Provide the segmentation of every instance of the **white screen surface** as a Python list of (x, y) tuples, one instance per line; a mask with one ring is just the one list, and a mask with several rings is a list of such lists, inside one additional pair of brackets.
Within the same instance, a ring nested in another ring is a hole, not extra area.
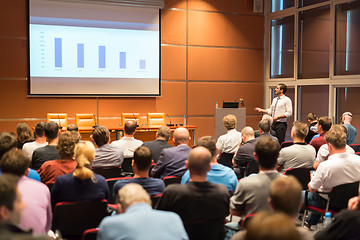
[(156, 96), (160, 95), (159, 47), (160, 43), (159, 34), (159, 9), (132, 7), (122, 7), (110, 5), (89, 4), (65, 2), (58, 2), (42, 0), (30, 0), (30, 7), (29, 45), (30, 53), (30, 95), (135, 95)]

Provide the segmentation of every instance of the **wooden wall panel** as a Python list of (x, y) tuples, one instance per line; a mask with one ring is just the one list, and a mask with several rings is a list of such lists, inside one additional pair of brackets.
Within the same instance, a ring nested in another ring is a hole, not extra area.
[(197, 0), (189, 0), (188, 3), (189, 9), (194, 10), (215, 11), (222, 12), (243, 13), (253, 14), (253, 0), (242, 1), (236, 0), (228, 0), (224, 1), (214, 0), (201, 1)]
[(211, 48), (189, 47), (189, 80), (197, 80), (210, 81), (214, 80), (219, 81), (232, 81), (263, 82), (263, 50), (236, 49), (220, 48)]
[(244, 98), (244, 104), (245, 105), (241, 106), (246, 108), (246, 114), (253, 114), (257, 113), (253, 109), (257, 106), (261, 106), (263, 102), (263, 96), (260, 94), (256, 94), (253, 92), (263, 89), (263, 83), (197, 83), (189, 82), (189, 97), (188, 95), (189, 102), (189, 108), (188, 112), (190, 116), (195, 115), (214, 115), (214, 110), (216, 102), (219, 102), (221, 108), (223, 100), (230, 101), (239, 100), (239, 98)]
[(27, 52), (28, 44), (26, 40), (10, 39), (4, 39), (0, 38), (0, 47), (1, 51), (0, 58), (0, 77), (7, 78), (24, 78), (28, 76), (27, 69)]
[(186, 9), (186, 0), (166, 0), (165, 3), (164, 7), (167, 8), (173, 8)]
[(205, 12), (191, 11), (189, 13), (189, 45), (223, 46), (250, 48), (257, 48), (262, 49), (264, 46), (263, 37), (264, 39), (264, 18), (259, 16), (239, 15), (225, 14)]
[(183, 46), (162, 46), (161, 49), (161, 77), (162, 79), (171, 80), (185, 80), (186, 78), (186, 48)]
[(188, 120), (189, 125), (193, 125), (198, 126), (195, 133), (196, 137), (195, 135), (196, 140), (203, 136), (208, 136), (206, 135), (214, 136), (215, 134), (215, 122), (214, 117), (189, 117)]
[(186, 12), (181, 10), (168, 10), (164, 9), (161, 13), (161, 41), (162, 43), (171, 44), (185, 44), (186, 42)]
[(0, 23), (1, 21), (0, 28), (0, 36), (10, 37), (27, 37), (27, 27), (28, 29), (27, 20), (27, 0), (7, 0), (5, 1), (1, 1), (0, 6)]

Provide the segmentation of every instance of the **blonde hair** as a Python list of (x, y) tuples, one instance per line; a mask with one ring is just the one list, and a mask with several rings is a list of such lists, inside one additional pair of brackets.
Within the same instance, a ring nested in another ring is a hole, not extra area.
[(84, 180), (90, 179), (90, 177), (93, 182), (97, 182), (96, 181), (93, 171), (89, 168), (91, 164), (95, 157), (95, 148), (93, 144), (89, 141), (83, 141), (76, 144), (75, 149), (75, 159), (77, 163), (77, 166), (73, 173), (73, 176), (79, 179)]
[(223, 119), (224, 126), (228, 129), (227, 130), (235, 129), (237, 125), (237, 120), (235, 116), (231, 114), (227, 114), (229, 115), (226, 115)]
[(120, 204), (125, 211), (130, 205), (137, 203), (145, 203), (151, 205), (151, 200), (149, 195), (144, 188), (140, 185), (136, 183), (128, 183), (119, 190), (116, 196), (116, 202)]

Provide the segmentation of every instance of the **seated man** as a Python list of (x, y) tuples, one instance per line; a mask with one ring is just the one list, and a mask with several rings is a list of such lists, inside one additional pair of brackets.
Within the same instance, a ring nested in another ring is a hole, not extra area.
[(149, 196), (141, 186), (135, 183), (130, 183), (119, 190), (116, 200), (120, 214), (104, 218), (100, 224), (97, 239), (100, 240), (127, 239), (139, 240), (148, 239), (169, 240), (167, 239), (180, 240), (184, 240), (189, 239), (179, 216), (175, 213), (153, 210), (151, 206), (151, 201)]
[(132, 158), (134, 153), (135, 149), (143, 144), (144, 143), (140, 140), (135, 139), (134, 137), (136, 130), (137, 125), (136, 121), (132, 120), (129, 120), (125, 122), (124, 129), (124, 136), (122, 139), (114, 141), (110, 144), (120, 149), (124, 154), (124, 158)]
[(18, 188), (22, 196), (22, 200), (25, 204), (25, 205), (19, 226), (23, 229), (32, 229), (34, 234), (46, 234), (51, 229), (52, 219), (52, 213), (49, 188), (45, 185), (39, 182), (25, 176), (28, 171), (28, 167), (30, 164), (28, 157), (20, 150), (14, 148), (5, 154), (1, 160), (0, 165), (3, 173), (13, 174), (19, 177)]
[(48, 144), (46, 141), (45, 131), (45, 127), (46, 123), (44, 122), (40, 122), (36, 124), (34, 134), (35, 132), (35, 141), (33, 142), (29, 142), (24, 144), (22, 149), (31, 160), (33, 152), (37, 148), (46, 146)]
[(190, 138), (189, 132), (186, 128), (180, 127), (174, 131), (173, 138), (174, 143), (176, 147), (172, 148), (168, 148), (163, 150), (156, 165), (152, 168), (150, 176), (162, 179), (167, 176), (177, 176), (181, 177), (185, 173), (186, 169), (185, 163), (191, 150), (191, 149), (188, 145)]
[(311, 141), (310, 143), (315, 149), (317, 153), (319, 149), (323, 144), (326, 144), (325, 135), (327, 131), (331, 128), (332, 122), (331, 118), (325, 116), (319, 118), (317, 126), (319, 134), (319, 138), (315, 136)]
[(313, 137), (317, 134), (318, 130), (317, 127), (318, 121), (317, 116), (313, 113), (309, 113), (307, 116), (307, 120), (309, 124), (309, 131), (305, 139), (305, 142), (309, 144)]
[(108, 129), (104, 126), (99, 126), (94, 129), (94, 130), (91, 136), (91, 138), (95, 143), (98, 147), (95, 151), (95, 158), (91, 166), (95, 168), (103, 168), (120, 167), (123, 161), (123, 154), (122, 150), (110, 144), (110, 133)]
[(133, 163), (132, 165), (134, 173), (134, 177), (129, 179), (122, 179), (117, 181), (114, 185), (114, 190), (113, 192), (115, 196), (119, 190), (125, 185), (129, 183), (136, 183), (141, 185), (147, 192), (150, 196), (162, 193), (165, 188), (164, 182), (160, 179), (154, 178), (149, 178), (148, 174), (152, 163), (152, 155), (150, 149), (145, 146), (140, 146), (135, 150), (134, 155)]
[(291, 130), (291, 136), (293, 140), (294, 144), (290, 146), (281, 149), (279, 156), (277, 160), (277, 169), (283, 173), (289, 168), (313, 168), (314, 162), (316, 156), (316, 152), (313, 146), (306, 144), (305, 139), (308, 133), (308, 127), (306, 123), (298, 122), (300, 121), (295, 121)]
[(264, 136), (268, 136), (273, 137), (277, 142), (278, 140), (278, 139), (270, 133), (271, 127), (271, 121), (268, 119), (265, 119), (261, 120), (258, 124), (259, 132), (259, 136), (256, 136), (256, 138), (257, 138)]
[(156, 134), (156, 140), (147, 142), (144, 142), (143, 145), (144, 146), (148, 147), (151, 150), (152, 154), (152, 158), (155, 163), (157, 163), (158, 160), (163, 149), (172, 147), (174, 147), (166, 142), (169, 140), (171, 134), (171, 130), (169, 127), (165, 126), (161, 126), (158, 130)]
[[(239, 178), (243, 177), (244, 175), (247, 176), (253, 173), (257, 173), (259, 172), (258, 163), (255, 161), (254, 156), (254, 151), (257, 140), (254, 136), (254, 132), (252, 128), (248, 126), (248, 127), (243, 128), (241, 132), (242, 134), (241, 140), (239, 144), (239, 148), (237, 150), (233, 159), (234, 169), (238, 174)], [(245, 173), (244, 171), (243, 169), (245, 169)]]
[(206, 180), (208, 171), (210, 171), (211, 167), (210, 163), (212, 157), (210, 151), (201, 146), (192, 149), (186, 162), (186, 164), (190, 172), (190, 182), (185, 184), (172, 184), (167, 187), (164, 192), (158, 203), (158, 209), (160, 210), (171, 211), (179, 214), (184, 223), (200, 221), (203, 222), (224, 222), (225, 217), (229, 214), (229, 194), (228, 190), (224, 185), (211, 183)]
[(231, 114), (227, 114), (223, 119), (223, 123), (227, 130), (227, 133), (219, 137), (216, 143), (216, 147), (217, 147), (220, 154), (219, 163), (225, 166), (232, 167), (232, 164), (231, 159), (232, 159), (237, 148), (238, 144), (241, 140), (241, 134), (240, 132), (236, 130), (237, 124), (237, 120), (235, 116)]
[(24, 202), (22, 200), (21, 194), (17, 187), (17, 177), (11, 175), (5, 174), (0, 177), (0, 239), (13, 239), (15, 234), (24, 234), (25, 239), (25, 234), (30, 236), (32, 230), (26, 231), (18, 227), (21, 219), (22, 213), (25, 206)]
[[(327, 161), (321, 163), (318, 167), (314, 176), (308, 185), (309, 190), (308, 199), (308, 205), (320, 208), (325, 208), (328, 196), (317, 192), (318, 189), (321, 192), (331, 192), (333, 187), (343, 184), (355, 182), (360, 180), (360, 157), (354, 154), (350, 154), (346, 152), (346, 135), (341, 126), (339, 125), (334, 125), (325, 135), (325, 139), (327, 143), (330, 155)], [(316, 225), (322, 215), (315, 213), (310, 213), (306, 224), (310, 229), (312, 225)]]
[(277, 158), (279, 154), (279, 144), (272, 138), (268, 136), (264, 136), (257, 141), (255, 148), (255, 158), (259, 165), (260, 172), (257, 175), (240, 179), (234, 194), (230, 200), (230, 211), (232, 215), (243, 216), (256, 213), (262, 210), (270, 210), (267, 201), (269, 195), (271, 182), (281, 175), (275, 170)]
[[(215, 139), (210, 136), (205, 136), (200, 138), (197, 142), (197, 146), (202, 146), (208, 149), (212, 155), (211, 166), (211, 170), (207, 174), (207, 181), (214, 183), (224, 184), (228, 189), (230, 191), (234, 192), (238, 182), (236, 175), (233, 170), (218, 163), (217, 158), (218, 151), (216, 147)], [(182, 177), (181, 184), (184, 184), (190, 181), (190, 172), (188, 169)]]
[(50, 143), (46, 146), (35, 149), (32, 156), (32, 168), (38, 171), (43, 164), (43, 163), (50, 160), (59, 159), (60, 157), (59, 153), (57, 149), (58, 140), (59, 128), (57, 124), (57, 123), (51, 121), (45, 124), (45, 135), (49, 142)]

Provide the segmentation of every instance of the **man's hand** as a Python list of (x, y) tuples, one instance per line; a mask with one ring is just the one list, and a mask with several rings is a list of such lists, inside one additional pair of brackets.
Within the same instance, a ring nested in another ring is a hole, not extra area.
[(360, 199), (359, 196), (358, 196), (351, 198), (348, 202), (348, 209), (351, 210), (358, 210), (360, 206), (360, 201), (359, 203)]

